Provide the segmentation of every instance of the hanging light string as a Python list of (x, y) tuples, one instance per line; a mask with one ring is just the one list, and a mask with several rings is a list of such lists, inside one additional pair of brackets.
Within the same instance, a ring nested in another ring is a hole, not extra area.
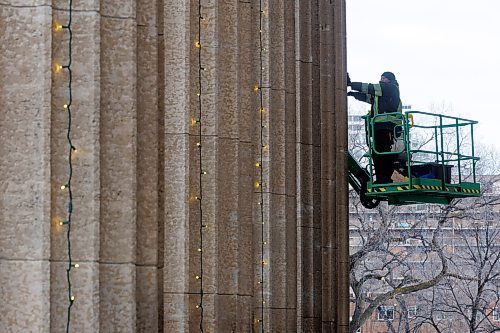
[(265, 258), (265, 245), (267, 244), (265, 236), (264, 187), (264, 172), (263, 167), (265, 151), (267, 147), (264, 137), (265, 123), (265, 114), (263, 88), (264, 88), (264, 54), (265, 50), (264, 46), (263, 35), (264, 19), (265, 13), (263, 4), (263, 0), (260, 0), (259, 5), (259, 31), (260, 65), (260, 71), (259, 84), (258, 88), (260, 105), (259, 109), (260, 117), (260, 151), (259, 162), (256, 164), (259, 169), (259, 180), (256, 184), (256, 186), (260, 191), (260, 197), (259, 201), (260, 209), (261, 231), (261, 252), (260, 279), (261, 307), (260, 316), (261, 318), (256, 321), (261, 324), (261, 332), (264, 332), (264, 312), (265, 298), (264, 293), (265, 289), (264, 278), (265, 267), (266, 263)]
[(202, 73), (205, 69), (202, 65), (202, 48), (201, 31), (202, 21), (203, 21), (201, 0), (198, 0), (198, 40), (194, 43), (198, 51), (198, 90), (197, 94), (198, 98), (198, 118), (194, 120), (198, 127), (198, 143), (197, 143), (199, 158), (199, 187), (197, 200), (199, 207), (199, 239), (200, 241), (198, 251), (200, 257), (199, 260), (200, 264), (199, 269), (199, 273), (196, 277), (199, 281), (199, 302), (196, 308), (200, 309), (200, 320), (199, 324), (200, 332), (204, 333), (204, 295), (203, 282), (204, 278), (203, 273), (203, 261), (204, 239), (204, 229), (206, 226), (203, 222), (203, 193), (202, 178), (206, 173), (203, 167), (202, 154), (202, 91)]
[(67, 110), (68, 118), (68, 124), (66, 136), (69, 148), (68, 164), (69, 170), (67, 182), (61, 186), (61, 190), (67, 190), (68, 195), (67, 214), (66, 220), (59, 223), (62, 225), (66, 225), (68, 264), (66, 271), (67, 284), (68, 288), (67, 290), (68, 302), (67, 311), (66, 332), (69, 333), (71, 321), (71, 310), (75, 300), (75, 297), (72, 292), (71, 273), (72, 269), (80, 266), (77, 264), (73, 264), (71, 248), (71, 231), (73, 207), (73, 194), (72, 187), (73, 167), (72, 163), (73, 155), (76, 151), (76, 147), (73, 145), (71, 137), (72, 117), (72, 113), (71, 111), (73, 99), (72, 92), (72, 50), (73, 34), (71, 26), (72, 24), (72, 0), (69, 0), (68, 19), (67, 25), (62, 25), (56, 22), (53, 30), (57, 31), (66, 30), (69, 38), (68, 45), (68, 61), (66, 65), (56, 65), (56, 72), (60, 72), (64, 68), (68, 74), (68, 102), (63, 107)]

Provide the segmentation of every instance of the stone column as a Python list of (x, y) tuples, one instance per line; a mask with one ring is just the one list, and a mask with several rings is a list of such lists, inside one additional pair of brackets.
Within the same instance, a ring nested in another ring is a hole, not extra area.
[(190, 77), (189, 58), (193, 42), (190, 38), (190, 2), (183, 0), (163, 0), (163, 24), (161, 28), (164, 43), (162, 51), (159, 56), (164, 58), (163, 67), (159, 69), (164, 82), (160, 82), (160, 87), (164, 87), (164, 99), (160, 101), (164, 108), (164, 170), (160, 170), (163, 174), (165, 187), (164, 192), (164, 244), (163, 291), (164, 315), (163, 332), (189, 332), (190, 311), (195, 309), (189, 305), (189, 284), (195, 282), (195, 275), (189, 272), (189, 248), (190, 240), (189, 225), (191, 221), (189, 213), (190, 205), (196, 205), (196, 195), (189, 181), (190, 140), (189, 135), (189, 102), (191, 98), (196, 98), (196, 93), (190, 87)]
[(50, 250), (51, 188), (50, 184), (51, 172), (50, 164), (51, 154), (51, 101), (50, 97), (51, 83), (51, 19), (52, 11), (49, 1), (25, 1), (22, 7), (16, 5), (18, 1), (4, 1), (0, 6), (0, 42), (1, 46), (0, 61), (0, 244), (0, 332), (22, 332), (49, 331), (50, 325)]

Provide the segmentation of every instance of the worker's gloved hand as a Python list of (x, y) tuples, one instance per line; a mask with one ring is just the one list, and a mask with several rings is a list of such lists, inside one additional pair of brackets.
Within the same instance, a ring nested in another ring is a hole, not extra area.
[(351, 86), (351, 80), (348, 72), (347, 74), (347, 86)]

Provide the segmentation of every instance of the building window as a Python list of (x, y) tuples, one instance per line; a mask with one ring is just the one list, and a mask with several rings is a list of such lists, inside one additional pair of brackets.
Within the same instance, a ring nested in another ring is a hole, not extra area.
[(380, 306), (378, 309), (378, 319), (379, 321), (388, 320), (394, 320), (394, 306)]
[(417, 306), (409, 306), (408, 309), (408, 318), (415, 318), (417, 315)]

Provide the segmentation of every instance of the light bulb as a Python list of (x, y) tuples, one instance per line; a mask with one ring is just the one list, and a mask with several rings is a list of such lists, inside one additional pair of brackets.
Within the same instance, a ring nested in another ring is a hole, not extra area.
[(53, 24), (53, 30), (54, 32), (58, 32), (62, 30), (62, 25), (56, 21), (54, 19)]
[(195, 45), (196, 48), (201, 48), (201, 43), (198, 41), (196, 41), (194, 45)]
[(66, 189), (67, 185), (61, 185), (60, 189), (61, 187), (61, 191), (62, 190)]

